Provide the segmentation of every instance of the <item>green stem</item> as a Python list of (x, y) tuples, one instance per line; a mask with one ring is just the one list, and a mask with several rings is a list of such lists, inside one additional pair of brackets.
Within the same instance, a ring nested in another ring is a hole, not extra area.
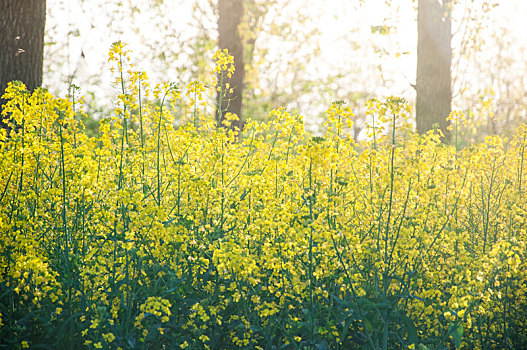
[(166, 90), (165, 93), (162, 99), (160, 108), (159, 117), (158, 127), (157, 138), (157, 190), (158, 196), (157, 201), (159, 207), (161, 204), (161, 182), (160, 161), (160, 155), (161, 135), (161, 131), (163, 112), (163, 108), (165, 99), (168, 92)]
[(224, 75), (222, 71), (220, 74), (220, 82), (219, 87), (220, 85), (219, 95), (217, 105), (217, 128), (220, 128), (221, 126), (222, 112), (222, 105), (223, 91), (223, 87)]

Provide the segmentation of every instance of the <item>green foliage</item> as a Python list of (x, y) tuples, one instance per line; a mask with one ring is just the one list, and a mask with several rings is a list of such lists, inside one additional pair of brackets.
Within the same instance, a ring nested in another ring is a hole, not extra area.
[(120, 91), (114, 114), (101, 121), (96, 137), (87, 136), (80, 111), (71, 101), (56, 98), (42, 89), (30, 95), (21, 84), (10, 84), (5, 115), (20, 130), (0, 139), (0, 343), (4, 347), (97, 348), (149, 349), (154, 348), (346, 349), (473, 348), (526, 347), (527, 225), (524, 166), (527, 127), (519, 128), (511, 141), (495, 136), (462, 150), (442, 144), (434, 132), (419, 137), (408, 130), (409, 107), (404, 99), (370, 100), (366, 106), (370, 120), (368, 139), (358, 146), (351, 136), (353, 124), (351, 108), (342, 102), (333, 103), (326, 112), (325, 135), (315, 138), (304, 130), (302, 117), (280, 109), (271, 110), (268, 123), (248, 121), (241, 136), (234, 130), (217, 127), (215, 117), (206, 113), (203, 83), (190, 82), (183, 97), (173, 84), (162, 84), (150, 89), (146, 75), (129, 69), (123, 44), (116, 42), (110, 56)]

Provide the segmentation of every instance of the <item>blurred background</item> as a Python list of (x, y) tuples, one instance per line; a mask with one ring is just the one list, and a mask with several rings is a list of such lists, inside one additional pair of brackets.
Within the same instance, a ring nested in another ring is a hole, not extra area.
[[(393, 95), (403, 97), (413, 104), (415, 100), (417, 49), (417, 0), (324, 0), (307, 2), (303, 0), (244, 0), (244, 14), (239, 29), (243, 42), (245, 73), (243, 100), (244, 118), (264, 120), (271, 108), (283, 106), (304, 116), (306, 127), (315, 133), (319, 131), (324, 112), (332, 101), (345, 100), (353, 108), (355, 115), (355, 138), (361, 138), (365, 122), (364, 102), (373, 97), (381, 98)], [(169, 80), (184, 89), (189, 81), (195, 80), (208, 81), (218, 40), (218, 1), (205, 0), (48, 0), (44, 52), (44, 86), (54, 93), (63, 96), (67, 95), (71, 84), (77, 85), (86, 102), (86, 109), (95, 129), (98, 120), (111, 112), (115, 94), (107, 59), (112, 42), (120, 40), (128, 44), (136, 69), (146, 71), (152, 83)], [(468, 122), (463, 134), (468, 143), (490, 134), (511, 132), (521, 123), (527, 121), (527, 25), (527, 2), (522, 0), (485, 1), (481, 0), (458, 0), (452, 4), (452, 109), (464, 111)], [(211, 111), (215, 97), (211, 90), (210, 97)]]

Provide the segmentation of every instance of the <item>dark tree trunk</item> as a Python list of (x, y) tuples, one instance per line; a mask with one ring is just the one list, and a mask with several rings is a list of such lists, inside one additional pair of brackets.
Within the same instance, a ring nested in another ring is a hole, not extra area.
[[(234, 122), (232, 126), (238, 126), (241, 130), (243, 126), (242, 115), (242, 107), (245, 69), (244, 64), (243, 42), (238, 29), (244, 13), (243, 0), (218, 0), (218, 8), (219, 12), (218, 21), (218, 26), (219, 34), (218, 45), (220, 49), (227, 49), (234, 58), (235, 72), (229, 79), (225, 74), (223, 77), (222, 95), (218, 94), (218, 107), (216, 112), (218, 120), (222, 121), (226, 113), (232, 113), (237, 115), (240, 120), (238, 122)], [(225, 87), (227, 83), (234, 92), (226, 91)]]
[(452, 97), (451, 86), (451, 58), (452, 54), (451, 43), (451, 17), (450, 0), (418, 0), (418, 38), (417, 73), (416, 88), (417, 92), (416, 105), (416, 111), (417, 131), (421, 134), (431, 129), (440, 128), (445, 135), (445, 141), (449, 140), (449, 134), (447, 129), (448, 123), (446, 119), (451, 111), (451, 101)]
[[(0, 96), (4, 94), (8, 82), (15, 80), (22, 81), (30, 92), (42, 84), (44, 36), (46, 9), (46, 0), (0, 0)], [(0, 98), (0, 107), (5, 104), (6, 100)]]

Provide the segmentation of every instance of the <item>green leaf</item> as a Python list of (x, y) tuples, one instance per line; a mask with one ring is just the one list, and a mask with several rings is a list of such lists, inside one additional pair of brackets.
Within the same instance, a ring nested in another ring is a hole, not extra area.
[(410, 317), (403, 315), (399, 315), (395, 318), (399, 320), (401, 326), (403, 326), (406, 331), (408, 335), (408, 340), (410, 344), (414, 344), (417, 345), (418, 340), (417, 329), (414, 322), (413, 321)]
[(315, 143), (321, 143), (325, 141), (325, 139), (323, 137), (315, 136), (310, 139)]
[(450, 323), (449, 328), (448, 335), (452, 336), (452, 338), (454, 341), (456, 348), (456, 349), (460, 348), (463, 334), (463, 326), (459, 323)]
[(370, 27), (371, 31), (372, 34), (389, 35), (392, 28), (386, 25), (378, 25), (376, 26), (372, 26)]

